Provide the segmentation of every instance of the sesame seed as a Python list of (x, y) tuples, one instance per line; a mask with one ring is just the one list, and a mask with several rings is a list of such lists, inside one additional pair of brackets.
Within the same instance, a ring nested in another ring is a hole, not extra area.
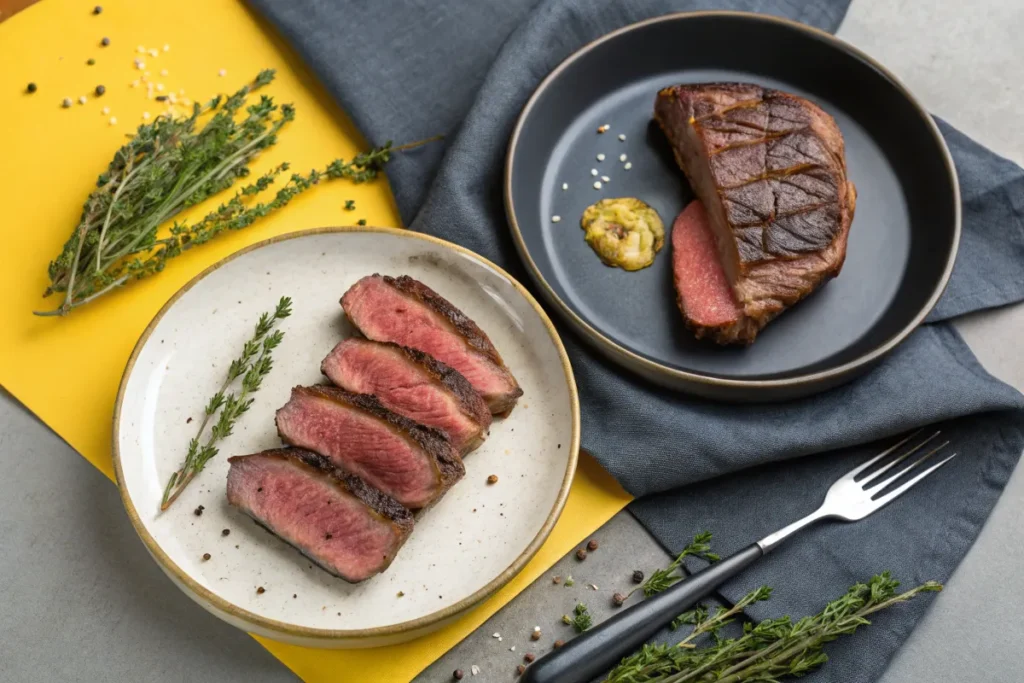
[(150, 112), (147, 111), (143, 112), (142, 117), (145, 120), (149, 120), (151, 116)]
[(176, 95), (172, 92), (167, 96), (169, 101), (173, 104), (174, 103), (176, 103)]
[(562, 189), (563, 191), (568, 190), (569, 185), (567, 184), (569, 183), (563, 183), (562, 185)]
[(137, 53), (143, 54), (147, 51), (146, 50), (142, 45), (140, 45), (136, 47)]
[(166, 76), (168, 75), (168, 71), (167, 69), (163, 69), (160, 71), (160, 75), (162, 76)]
[(626, 138), (625, 134), (620, 134), (619, 133), (618, 138), (621, 141), (625, 141), (626, 139)]
[(590, 174), (595, 177), (598, 176), (598, 172), (597, 169), (591, 169)]
[(219, 70), (218, 75), (221, 77), (223, 77), (227, 75), (227, 73), (226, 69), (223, 69), (223, 68)]
[(607, 176), (601, 176), (601, 180), (605, 183), (606, 183), (610, 182), (610, 178)]
[(170, 45), (168, 44), (164, 44), (162, 49), (163, 49), (164, 52), (168, 52), (170, 49)]
[(154, 48), (147, 51), (151, 57), (157, 57), (158, 55), (158, 50)]
[(108, 115), (110, 111), (109, 107), (103, 107), (102, 112), (103, 115)]
[(553, 215), (551, 219), (552, 223), (556, 223), (560, 222), (561, 218), (559, 215)]
[(143, 60), (136, 58), (134, 62), (137, 69), (140, 70), (144, 70), (145, 68), (145, 63)]
[(538, 633), (542, 630), (541, 629), (538, 624), (538, 626), (533, 627), (533, 631)]
[(603, 184), (599, 181), (595, 181), (593, 184), (594, 189), (597, 190), (601, 189), (602, 185)]
[(84, 105), (87, 101), (87, 97), (83, 95), (78, 97), (78, 101), (79, 103)]
[(627, 155), (624, 153), (619, 156), (619, 161), (621, 162), (625, 162), (627, 159)]
[(141, 81), (138, 79), (137, 79), (132, 82), (131, 87), (135, 88), (139, 87)]
[(178, 94), (179, 95), (183, 96), (185, 94), (185, 90), (186, 89), (183, 88), (179, 89)]
[(164, 90), (164, 86), (162, 83), (158, 83), (155, 88), (159, 91), (163, 91)]
[(110, 125), (116, 125), (117, 121), (117, 118), (115, 117), (111, 117), (109, 121)]
[(183, 98), (182, 103), (186, 106), (191, 106), (192, 104), (191, 100), (188, 98)]
[(143, 80), (145, 80), (149, 78), (150, 74), (150, 72), (146, 71), (143, 74)]
[(596, 157), (598, 161), (602, 161), (605, 160), (605, 156), (603, 153), (599, 153)]
[(631, 162), (627, 162), (624, 166), (624, 169), (628, 171), (629, 170), (632, 168), (632, 164)]

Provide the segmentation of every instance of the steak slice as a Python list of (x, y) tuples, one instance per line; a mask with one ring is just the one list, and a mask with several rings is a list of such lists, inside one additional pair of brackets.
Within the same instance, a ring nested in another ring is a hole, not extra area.
[[(741, 311), (735, 321), (706, 326), (689, 314), (694, 306), (702, 307), (692, 296), (679, 298), (689, 325), (721, 343), (751, 343), (766, 323), (839, 273), (845, 259), (847, 239), (855, 208), (856, 190), (847, 178), (843, 138), (834, 120), (815, 104), (797, 96), (751, 84), (719, 83), (673, 86), (657, 93), (654, 116), (668, 137), (677, 160), (706, 211), (720, 265)], [(701, 279), (700, 273), (676, 273), (676, 282)]]
[(276, 412), (276, 425), (281, 438), (288, 444), (317, 452), (326, 457), (337, 467), (360, 478), (410, 509), (424, 508), (436, 501), (465, 474), (464, 464), (445, 434), (387, 410), (375, 396), (351, 393), (335, 387), (318, 385), (293, 388), (290, 401)]
[(482, 396), (493, 414), (508, 415), (523, 392), (486, 334), (466, 315), (424, 284), (408, 276), (392, 277), (375, 274), (361, 279), (344, 294), (341, 303), (350, 321), (369, 339), (392, 342), (424, 352), (460, 372)]
[(413, 515), (393, 499), (368, 486), (358, 478), (339, 471), (323, 456), (298, 448), (281, 448), (250, 455), (231, 457), (227, 485), (228, 501), (277, 536), (297, 549), (329, 573), (354, 584), (386, 570), (413, 529)]
[(479, 446), (486, 437), (492, 418), (487, 405), (465, 377), (455, 370), (422, 352), (392, 343), (370, 341), (351, 337), (339, 343), (322, 362), (321, 371), (335, 384), (348, 391), (375, 395), (385, 407), (424, 425), (438, 429), (446, 433), (457, 450), (464, 454)]

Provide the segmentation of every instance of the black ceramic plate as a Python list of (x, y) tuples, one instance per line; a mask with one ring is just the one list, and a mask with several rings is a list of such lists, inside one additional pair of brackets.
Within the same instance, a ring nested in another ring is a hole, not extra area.
[[(568, 58), (542, 82), (523, 110), (512, 137), (506, 167), (505, 205), (517, 247), (546, 298), (578, 331), (616, 361), (657, 382), (704, 395), (731, 400), (773, 400), (809, 394), (838, 384), (865, 370), (910, 334), (936, 303), (952, 270), (960, 232), (959, 191), (951, 157), (932, 119), (892, 75), (860, 51), (825, 33), (781, 19), (752, 14), (714, 12), (671, 15), (629, 26), (589, 44)], [(681, 320), (672, 286), (670, 237), (652, 266), (634, 273), (604, 266), (584, 240), (579, 220), (584, 208), (603, 197), (638, 197), (657, 209), (668, 228), (693, 195), (651, 116), (657, 90), (678, 82), (747, 81), (805, 96), (836, 118), (845, 140), (849, 176), (859, 191), (842, 274), (768, 325), (749, 348), (725, 348), (694, 339)], [(595, 191), (591, 168), (611, 179)], [(596, 133), (602, 124), (610, 124), (607, 134)], [(618, 158), (626, 153), (630, 170)]]

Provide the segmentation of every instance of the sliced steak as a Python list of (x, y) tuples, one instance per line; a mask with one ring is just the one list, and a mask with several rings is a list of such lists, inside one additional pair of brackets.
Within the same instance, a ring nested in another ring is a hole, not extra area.
[(438, 429), (446, 433), (458, 451), (465, 454), (477, 447), (486, 437), (492, 418), (486, 403), (463, 375), (423, 352), (394, 344), (351, 337), (339, 343), (322, 362), (321, 371), (335, 384), (348, 391), (375, 395), (385, 407), (424, 425)]
[(492, 413), (508, 415), (523, 392), (486, 334), (466, 315), (424, 284), (408, 276), (395, 278), (375, 274), (361, 279), (344, 294), (341, 303), (350, 321), (369, 339), (392, 342), (424, 352), (460, 372), (483, 397)]
[(387, 409), (374, 396), (350, 393), (334, 386), (293, 387), (290, 401), (276, 412), (277, 429), (282, 439), (288, 444), (317, 452), (327, 457), (337, 467), (360, 478), (410, 509), (425, 508), (438, 499), (466, 473), (460, 457), (444, 433), (419, 424)]
[[(732, 323), (707, 327), (703, 332), (721, 343), (751, 343), (765, 324), (841, 271), (856, 199), (855, 187), (847, 179), (843, 139), (835, 121), (815, 104), (797, 96), (749, 84), (721, 83), (673, 86), (658, 93), (654, 116), (668, 137), (677, 160), (706, 210), (721, 267), (743, 313)], [(697, 330), (706, 327), (684, 310), (689, 325)], [(676, 273), (676, 281), (700, 278), (700, 274)], [(690, 308), (701, 306), (689, 296)]]
[(282, 448), (249, 455), (231, 457), (227, 485), (228, 501), (280, 538), (293, 546), (326, 571), (347, 581), (358, 582), (386, 570), (413, 529), (413, 515), (393, 499), (368, 486), (358, 478), (339, 471), (324, 457), (302, 449)]

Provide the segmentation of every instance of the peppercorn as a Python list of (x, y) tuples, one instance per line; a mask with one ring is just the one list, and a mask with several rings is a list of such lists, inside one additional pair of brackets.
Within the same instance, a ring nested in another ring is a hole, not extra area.
[(523, 658), (526, 663), (531, 663), (536, 659), (535, 654), (529, 652), (524, 654)]
[(632, 580), (634, 584), (641, 584), (644, 580), (644, 573), (640, 570), (635, 570), (632, 575)]
[(552, 578), (553, 585), (554, 584), (560, 584), (562, 581), (562, 577), (557, 575)]
[(454, 680), (462, 680), (464, 676), (464, 672), (460, 669), (456, 669), (453, 673), (452, 675)]
[(256, 593), (260, 595), (264, 593), (265, 592), (265, 588), (261, 586), (256, 589)]
[(110, 45), (110, 41), (109, 37), (103, 37), (101, 41), (101, 45), (105, 47)]
[(531, 632), (531, 637), (530, 635), (531, 640), (535, 641), (539, 640), (541, 636), (541, 632), (539, 629), (535, 629), (535, 630)]
[(520, 676), (525, 672), (526, 668), (523, 664), (519, 664), (521, 665), (518, 665), (516, 670), (518, 675)]
[(587, 549), (592, 552), (598, 549), (599, 545), (596, 539), (591, 539), (587, 545)]
[(203, 513), (204, 509), (205, 509), (203, 505), (199, 505), (194, 511), (194, 515), (197, 516), (201, 516)]
[(87, 60), (87, 65), (91, 66), (94, 65), (95, 65), (95, 59), (91, 58)]
[(565, 644), (564, 641), (559, 639), (560, 640), (556, 640), (553, 644), (553, 649), (557, 649), (561, 647)]
[(207, 561), (211, 559), (211, 554), (209, 553), (205, 553), (202, 557), (203, 561)]
[(94, 7), (93, 12), (94, 15), (98, 15), (102, 13), (103, 9), (102, 6), (98, 5)]
[(101, 85), (97, 85), (95, 89), (95, 93), (97, 96), (101, 96), (105, 94), (106, 91), (105, 86)]
[(28, 93), (32, 93), (36, 92), (37, 88), (37, 86), (34, 82), (30, 82), (27, 86), (26, 90)]
[(585, 560), (587, 556), (587, 551), (582, 547), (577, 550), (576, 554), (577, 560), (581, 561)]
[(487, 477), (487, 483), (492, 485), (496, 483), (497, 483), (498, 479), (497, 475), (493, 474), (492, 474)]
[(167, 96), (162, 95), (155, 97), (156, 101), (163, 102), (168, 100)]
[(226, 528), (222, 530), (222, 536), (228, 536), (230, 533), (230, 529), (229, 529)]
[(616, 607), (620, 607), (626, 600), (626, 596), (621, 593), (616, 592), (613, 596), (613, 602)]

